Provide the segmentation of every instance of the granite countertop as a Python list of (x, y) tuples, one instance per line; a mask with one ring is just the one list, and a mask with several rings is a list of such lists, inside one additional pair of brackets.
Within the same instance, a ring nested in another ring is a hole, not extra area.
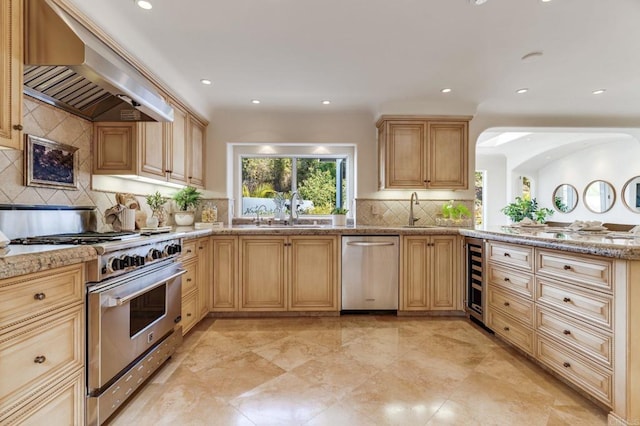
[(555, 228), (549, 227), (537, 229), (533, 228), (522, 228), (505, 226), (483, 230), (465, 229), (459, 229), (461, 235), (479, 238), (533, 246), (537, 247), (563, 250), (571, 252), (630, 260), (640, 260), (640, 238), (635, 238), (633, 234), (621, 232), (598, 232), (572, 231), (565, 228)]
[(97, 253), (93, 247), (85, 245), (32, 245), (28, 246), (20, 245), (8, 245), (8, 251), (0, 255), (0, 279), (27, 274), (92, 260), (97, 258)]

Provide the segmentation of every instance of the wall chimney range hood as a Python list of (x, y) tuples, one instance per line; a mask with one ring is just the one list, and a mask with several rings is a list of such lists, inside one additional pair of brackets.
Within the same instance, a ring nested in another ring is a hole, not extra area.
[(25, 0), (25, 46), (24, 93), (86, 119), (93, 121), (173, 121), (173, 110), (156, 91), (148, 80), (132, 66), (63, 9), (51, 0)]

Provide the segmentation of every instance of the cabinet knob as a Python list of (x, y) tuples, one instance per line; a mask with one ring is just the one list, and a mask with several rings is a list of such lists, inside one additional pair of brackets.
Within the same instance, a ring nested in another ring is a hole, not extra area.
[(165, 173), (172, 173), (172, 170), (165, 170)]
[(503, 329), (505, 330), (503, 331), (508, 331), (511, 329), (507, 326), (506, 325)]
[(193, 315), (191, 313), (187, 313), (187, 317), (191, 317)]
[(571, 266), (569, 265), (564, 265), (563, 268), (565, 270), (571, 270)]
[(44, 293), (37, 293), (34, 295), (34, 299), (37, 300), (44, 300), (46, 298), (46, 294)]
[(565, 368), (570, 368), (571, 366), (572, 365), (568, 362), (564, 362), (563, 365)]
[(570, 335), (571, 333), (571, 331), (566, 329), (563, 331), (564, 336), (565, 335)]
[(504, 253), (504, 257), (511, 257), (510, 253), (506, 252)]
[(188, 176), (188, 179), (191, 180), (192, 178), (192, 176)]
[(188, 279), (185, 281), (190, 282), (193, 280), (191, 278), (186, 278)]
[(19, 124), (12, 126), (14, 130), (21, 131), (23, 130), (23, 126)]
[(564, 297), (563, 300), (563, 302), (567, 303), (571, 302), (571, 299), (568, 297)]
[(507, 307), (511, 306), (510, 305), (510, 303), (508, 302), (504, 302), (504, 306)]
[(505, 282), (510, 282), (510, 278), (506, 277), (504, 279)]
[(34, 363), (39, 364), (41, 364), (45, 362), (46, 361), (46, 357), (43, 355), (39, 355), (41, 356), (36, 356), (34, 360)]

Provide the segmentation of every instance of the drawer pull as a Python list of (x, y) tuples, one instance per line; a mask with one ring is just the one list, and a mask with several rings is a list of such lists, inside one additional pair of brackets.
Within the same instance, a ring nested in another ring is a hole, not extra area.
[(567, 303), (571, 302), (571, 299), (568, 297), (564, 297), (563, 300), (563, 302)]
[(564, 265), (563, 268), (565, 270), (571, 270), (571, 266), (569, 265)]
[(193, 315), (191, 313), (187, 313), (187, 317), (191, 317)]
[(568, 362), (564, 362), (563, 365), (565, 368), (570, 368), (571, 366), (572, 365)]
[(46, 357), (42, 355), (38, 356), (36, 356), (34, 360), (34, 363), (39, 364), (41, 364), (45, 362), (46, 361)]
[(12, 127), (14, 130), (21, 131), (23, 130), (23, 126), (19, 124), (15, 125), (12, 126)]
[(504, 280), (506, 282), (510, 282), (510, 279), (507, 277), (505, 277)]
[(505, 331), (509, 331), (511, 329), (507, 326), (506, 326), (502, 329)]
[(510, 306), (510, 303), (508, 302), (504, 302), (504, 306), (506, 307)]
[(187, 253), (192, 253), (192, 250), (191, 249), (187, 249)]
[(37, 293), (34, 295), (34, 299), (37, 300), (44, 300), (46, 298), (46, 294), (44, 293)]
[(188, 279), (185, 281), (190, 282), (193, 280), (191, 278), (186, 278)]
[(511, 257), (510, 253), (506, 252), (504, 254), (505, 257)]
[(563, 331), (564, 336), (565, 335), (570, 335), (571, 333), (571, 331), (566, 329)]

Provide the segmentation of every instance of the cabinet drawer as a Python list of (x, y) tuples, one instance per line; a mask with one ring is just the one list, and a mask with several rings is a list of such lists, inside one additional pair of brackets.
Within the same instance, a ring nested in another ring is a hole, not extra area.
[(590, 322), (595, 325), (603, 327), (608, 330), (612, 330), (612, 315), (613, 297), (606, 294), (579, 288), (569, 285), (541, 278), (536, 278), (537, 282), (537, 301), (542, 304), (559, 310), (561, 313), (581, 318)]
[(613, 267), (610, 261), (560, 252), (541, 250), (537, 250), (537, 272), (552, 277), (574, 282), (579, 285), (586, 285), (598, 289), (602, 289), (612, 291), (612, 275)]
[(14, 279), (1, 280), (0, 285), (0, 334), (6, 332), (18, 323), (29, 318), (34, 318), (44, 313), (60, 308), (64, 308), (82, 301), (84, 293), (83, 264), (79, 264), (29, 275)]
[(605, 369), (577, 356), (562, 348), (543, 336), (538, 336), (536, 346), (536, 358), (541, 362), (611, 408), (612, 405), (612, 373)]
[(533, 270), (533, 248), (529, 248), (520, 246), (503, 243), (496, 243), (491, 241), (487, 243), (487, 259), (491, 262), (509, 266), (516, 267), (532, 272)]
[(534, 285), (533, 275), (529, 274), (512, 272), (512, 270), (504, 269), (490, 265), (488, 269), (488, 282), (493, 285), (508, 289), (521, 295), (533, 301)]
[(19, 409), (6, 419), (0, 417), (0, 424), (7, 425), (35, 426), (46, 425), (81, 425), (85, 423), (84, 415), (85, 393), (84, 371), (80, 370), (71, 377), (55, 387), (47, 390), (44, 394), (38, 396), (37, 400), (31, 402), (26, 406)]
[(0, 340), (0, 397), (0, 417), (3, 417), (12, 406), (29, 397), (41, 387), (59, 380), (60, 377), (82, 368), (84, 364), (84, 345), (83, 310), (81, 305), (73, 309), (68, 310), (23, 327), (19, 330), (5, 335)]
[(491, 309), (495, 309), (516, 319), (523, 322), (527, 326), (532, 327), (534, 322), (534, 306), (533, 302), (524, 299), (508, 292), (496, 289), (493, 285), (488, 285), (487, 302)]
[(594, 328), (589, 327), (565, 316), (551, 311), (545, 308), (538, 306), (536, 309), (536, 327), (538, 331), (544, 333), (558, 341), (564, 346), (573, 348), (579, 351), (586, 357), (602, 363), (605, 367), (612, 368), (613, 337), (610, 333), (606, 333)]
[(528, 354), (533, 355), (533, 348), (534, 334), (533, 330), (521, 324), (507, 316), (493, 309), (488, 309), (487, 314), (487, 326), (497, 334), (510, 343), (520, 348)]
[(196, 257), (198, 252), (197, 249), (197, 239), (192, 239), (190, 240), (183, 240), (182, 247), (181, 257), (180, 258), (182, 262), (189, 260)]
[(195, 325), (199, 318), (198, 312), (198, 295), (195, 291), (182, 299), (182, 318), (183, 336)]
[(194, 261), (183, 263), (183, 267), (186, 271), (184, 275), (182, 275), (182, 295), (185, 296), (192, 292), (196, 290), (198, 273), (198, 264)]

